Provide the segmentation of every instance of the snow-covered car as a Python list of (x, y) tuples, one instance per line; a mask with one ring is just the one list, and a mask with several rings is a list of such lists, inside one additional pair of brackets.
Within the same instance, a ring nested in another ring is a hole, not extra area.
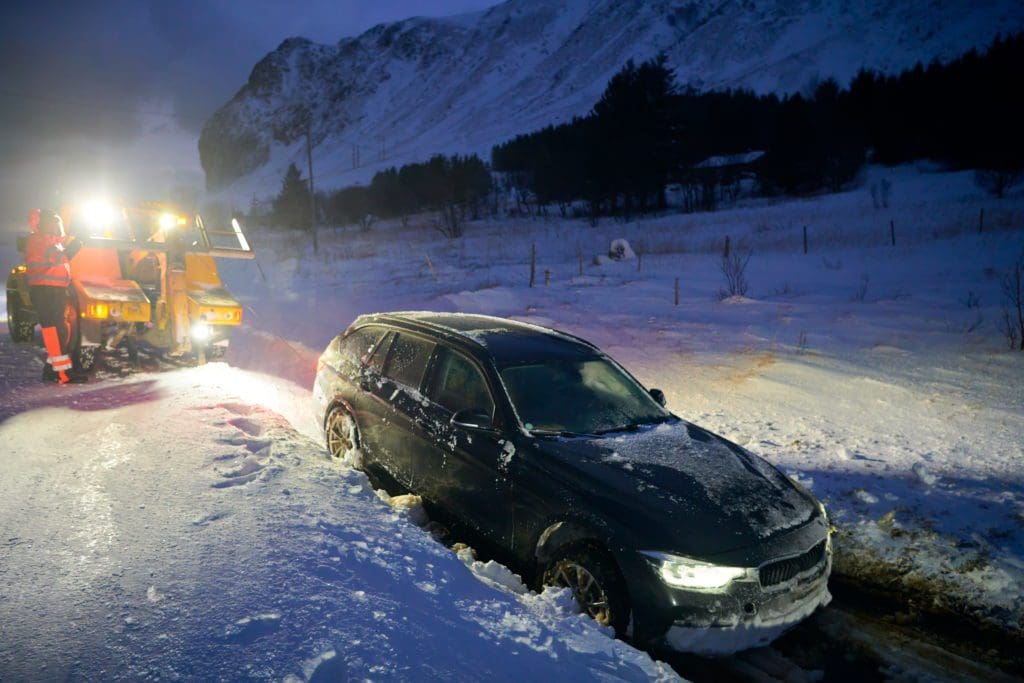
[(362, 468), (374, 482), (390, 490), (418, 493), (431, 516), (523, 575), (532, 586), (568, 585), (582, 610), (637, 643), (703, 653), (730, 652), (767, 643), (829, 601), (827, 583), (831, 567), (829, 525), (822, 503), (756, 455), (667, 411), (662, 391), (648, 390), (598, 348), (576, 337), (538, 326), (489, 316), (422, 312), (363, 315), (329, 344), (320, 359), (313, 393), (330, 452)]

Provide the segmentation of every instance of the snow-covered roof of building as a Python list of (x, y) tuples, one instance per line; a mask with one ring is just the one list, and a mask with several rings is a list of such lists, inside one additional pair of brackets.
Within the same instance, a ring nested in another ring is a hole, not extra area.
[(712, 156), (697, 164), (693, 167), (698, 169), (711, 168), (718, 168), (743, 165), (749, 164), (763, 157), (765, 153), (763, 150), (755, 150), (737, 154)]

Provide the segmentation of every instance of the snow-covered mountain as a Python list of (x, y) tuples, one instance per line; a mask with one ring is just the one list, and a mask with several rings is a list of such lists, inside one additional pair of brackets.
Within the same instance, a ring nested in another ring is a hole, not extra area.
[(246, 84), (206, 122), (198, 145), (210, 188), (229, 186), (232, 194), (275, 192), (288, 162), (305, 162), (306, 115), (309, 111), (319, 187), (334, 187), (367, 179), (377, 168), (421, 160), (436, 152), (488, 152), (491, 146), (512, 136), (588, 112), (611, 77), (629, 59), (644, 60), (664, 51), (682, 83), (705, 89), (743, 86), (761, 92), (798, 92), (829, 76), (845, 84), (862, 66), (889, 72), (931, 60), (951, 58), (973, 47), (984, 47), (998, 34), (1024, 30), (1024, 6), (1017, 0), (714, 0), (509, 0), (488, 10), (441, 19), (415, 18), (379, 26), (331, 46), (291, 37), (256, 64)]

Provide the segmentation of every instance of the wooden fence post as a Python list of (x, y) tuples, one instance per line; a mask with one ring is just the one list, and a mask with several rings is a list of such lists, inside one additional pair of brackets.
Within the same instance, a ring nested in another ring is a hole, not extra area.
[(547, 269), (544, 272), (544, 277), (545, 275), (544, 281), (545, 287), (549, 286), (550, 282), (550, 271), (551, 270)]
[(535, 282), (536, 254), (536, 245), (534, 242), (531, 246), (530, 275), (529, 278), (529, 287), (533, 289)]
[(808, 234), (807, 227), (805, 224), (803, 227), (803, 253), (806, 255), (808, 252)]
[(677, 277), (674, 281), (674, 305), (677, 306), (679, 305), (679, 278)]
[(890, 220), (891, 243), (892, 247), (896, 245), (895, 231), (894, 224), (894, 220)]
[(582, 247), (578, 247), (577, 251), (578, 261), (578, 274), (581, 278), (583, 274), (583, 252)]

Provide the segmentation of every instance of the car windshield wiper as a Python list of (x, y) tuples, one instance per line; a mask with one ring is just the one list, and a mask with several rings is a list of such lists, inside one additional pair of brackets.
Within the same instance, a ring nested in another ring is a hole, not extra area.
[(615, 432), (630, 431), (628, 432), (636, 431), (642, 426), (646, 425), (663, 423), (671, 419), (670, 416), (656, 416), (648, 419), (638, 420), (621, 426), (605, 429), (595, 431), (594, 434), (601, 435)]
[(536, 436), (553, 436), (569, 438), (588, 437), (596, 436), (595, 434), (581, 433), (563, 430), (531, 429), (529, 433)]

